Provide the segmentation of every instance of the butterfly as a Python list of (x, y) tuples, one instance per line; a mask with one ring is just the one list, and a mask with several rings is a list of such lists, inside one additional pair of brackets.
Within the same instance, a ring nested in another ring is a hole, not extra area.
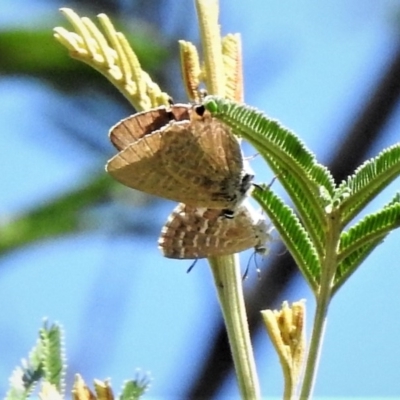
[(233, 254), (253, 247), (256, 253), (267, 254), (266, 243), (271, 240), (271, 226), (267, 222), (265, 216), (255, 211), (247, 201), (237, 208), (233, 219), (226, 218), (219, 210), (194, 207), (180, 203), (170, 215), (162, 230), (158, 242), (159, 248), (165, 257), (177, 259), (195, 259)]
[(201, 106), (177, 104), (169, 107), (163, 106), (133, 115), (121, 121), (111, 128), (109, 135), (111, 142), (119, 152), (107, 162), (106, 169), (110, 175), (125, 186), (192, 206), (223, 210), (227, 210), (226, 215), (231, 215), (247, 196), (251, 190), (254, 176), (243, 156), (239, 143), (228, 126), (213, 117)]

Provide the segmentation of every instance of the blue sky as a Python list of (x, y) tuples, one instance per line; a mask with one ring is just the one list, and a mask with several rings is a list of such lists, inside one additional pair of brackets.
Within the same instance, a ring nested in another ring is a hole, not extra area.
[[(188, 262), (163, 259), (156, 247), (158, 232), (174, 206), (173, 202), (161, 201), (151, 208), (151, 215), (143, 216), (148, 210), (144, 206), (131, 212), (151, 227), (148, 235), (115, 236), (119, 213), (111, 211), (105, 213), (101, 230), (38, 243), (18, 252), (10, 253), (1, 259), (0, 290), (0, 355), (0, 393), (6, 390), (9, 374), (33, 345), (43, 317), (58, 321), (64, 326), (70, 376), (78, 371), (88, 381), (110, 377), (116, 390), (140, 368), (151, 373), (154, 379), (148, 399), (175, 399), (182, 395), (193, 379), (220, 316), (210, 273), (204, 260), (190, 274), (186, 274)], [(398, 1), (329, 0), (322, 2), (298, 1), (263, 1), (233, 2), (221, 0), (221, 20), (223, 33), (241, 32), (243, 41), (246, 103), (257, 107), (295, 131), (316, 154), (320, 162), (327, 162), (341, 141), (344, 130), (356, 116), (398, 44), (399, 27), (395, 25), (395, 13), (400, 11)], [(398, 377), (400, 323), (395, 310), (400, 308), (398, 246), (400, 234), (395, 231), (368, 259), (336, 296), (331, 306), (315, 396), (336, 398), (400, 396), (400, 381)], [(73, 113), (74, 97), (62, 98), (50, 87), (35, 78), (0, 76), (0, 115), (3, 137), (0, 153), (3, 191), (0, 200), (0, 220), (6, 220), (77, 185), (89, 174), (103, 170), (105, 161), (72, 145), (59, 134), (62, 129), (52, 117), (50, 112)], [(22, 12), (16, 13), (16, 1), (3, 0), (0, 5), (0, 26), (6, 27), (32, 23), (36, 17), (46, 15), (49, 29), (60, 21), (57, 8), (71, 4), (18, 1)], [(255, 351), (264, 396), (279, 396), (283, 392), (279, 363), (264, 334), (256, 338)], [(98, 140), (107, 145), (107, 129), (122, 117), (121, 110), (109, 107), (95, 126), (79, 115), (86, 130), (98, 132)], [(396, 109), (372, 155), (398, 141), (400, 130), (400, 108)], [(315, 303), (305, 283), (300, 282), (280, 300), (307, 299), (308, 334)], [(189, 0), (182, 9), (171, 7), (171, 16), (181, 12), (192, 26), (191, 39), (196, 39), (194, 6)], [(399, 186), (399, 179), (368, 207), (374, 211), (390, 199)], [(270, 182), (272, 175), (257, 157), (252, 163), (259, 181)], [(222, 399), (234, 398), (237, 389), (232, 378), (217, 398)], [(253, 275), (245, 285), (247, 290), (258, 283)], [(242, 255), (243, 264), (247, 263), (251, 251)], [(244, 151), (250, 156), (253, 150), (247, 145)]]

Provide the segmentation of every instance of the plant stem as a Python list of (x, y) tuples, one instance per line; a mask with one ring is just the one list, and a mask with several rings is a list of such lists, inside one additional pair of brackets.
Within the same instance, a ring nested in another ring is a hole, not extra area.
[(317, 301), (317, 306), (314, 320), (312, 336), (310, 342), (309, 351), (300, 398), (302, 400), (311, 398), (315, 382), (316, 374), (318, 367), (323, 340), (327, 320), (326, 317), (330, 300), (330, 296), (322, 295), (322, 291), (320, 294), (321, 295)]
[(239, 256), (236, 254), (227, 256), (211, 258), (208, 259), (211, 266), (227, 332), (233, 359), (240, 392), (243, 399), (247, 399), (256, 400), (260, 398), (260, 391), (248, 326), (242, 287), (242, 278), (239, 266)]
[(326, 254), (321, 267), (321, 279), (319, 291), (316, 294), (316, 303), (317, 305), (314, 320), (312, 336), (310, 341), (309, 352), (300, 397), (301, 400), (305, 400), (311, 398), (315, 383), (322, 346), (327, 320), (327, 315), (330, 302), (332, 295), (332, 284), (338, 263), (337, 256), (337, 250), (340, 234), (340, 219), (336, 209), (328, 216), (328, 225), (326, 245)]
[[(240, 392), (243, 399), (257, 400), (261, 397), (251, 343), (243, 294), (242, 281), (239, 258), (237, 254), (224, 256), (208, 258), (212, 271), (227, 332)], [(204, 61), (205, 79), (208, 94), (213, 94), (225, 97), (225, 79), (220, 28), (218, 21), (219, 8), (218, 0), (195, 0), (200, 30)]]

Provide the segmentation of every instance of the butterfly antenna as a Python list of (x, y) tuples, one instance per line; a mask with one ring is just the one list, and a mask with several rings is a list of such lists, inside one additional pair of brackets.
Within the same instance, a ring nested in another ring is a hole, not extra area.
[(255, 267), (256, 267), (257, 277), (260, 282), (261, 279), (261, 270), (258, 264), (257, 255), (256, 257), (257, 253), (256, 250), (253, 254)]
[(249, 161), (253, 160), (254, 159), (259, 156), (259, 153), (256, 153), (252, 155), (247, 157), (244, 157), (244, 160)]
[(266, 190), (270, 189), (270, 188), (273, 184), (277, 178), (277, 175), (273, 177), (271, 181), (268, 185), (255, 183), (253, 181), (252, 185), (258, 189), (261, 190)]
[(251, 261), (254, 255), (254, 252), (249, 258), (245, 271), (242, 277), (242, 281), (245, 281), (248, 277), (249, 270)]
[(198, 261), (200, 259), (196, 258), (192, 264), (190, 266), (186, 272), (189, 273), (190, 273)]

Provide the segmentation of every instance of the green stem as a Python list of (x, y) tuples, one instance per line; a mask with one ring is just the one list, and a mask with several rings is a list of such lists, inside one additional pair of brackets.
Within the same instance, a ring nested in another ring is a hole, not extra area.
[(320, 357), (325, 329), (327, 320), (326, 317), (330, 300), (330, 296), (329, 293), (325, 294), (321, 290), (319, 299), (317, 299), (317, 306), (314, 320), (312, 336), (310, 342), (309, 351), (300, 398), (301, 400), (305, 400), (311, 398), (314, 385)]
[[(243, 293), (239, 259), (238, 254), (218, 257), (209, 257), (209, 261), (215, 282), (229, 341), (239, 387), (243, 399), (257, 400), (261, 397), (260, 392), (258, 378), (255, 365), (253, 352), (251, 344)], [(198, 17), (204, 59), (205, 77), (208, 93), (225, 97), (225, 78), (220, 29), (218, 19), (219, 9), (218, 0), (195, 0)]]
[(242, 277), (240, 271), (239, 258), (237, 254), (233, 255), (211, 258), (208, 259), (212, 270), (225, 323), (235, 368), (238, 383), (242, 398), (254, 400), (261, 399), (260, 391), (248, 326), (242, 287)]
[(290, 375), (290, 371), (288, 375), (284, 374), (284, 392), (283, 399), (288, 400), (289, 400), (293, 399), (295, 391), (294, 393), (295, 386), (291, 376)]
[(300, 397), (301, 400), (305, 400), (311, 398), (315, 383), (323, 341), (327, 320), (327, 315), (330, 302), (332, 295), (332, 285), (334, 276), (338, 265), (337, 256), (337, 251), (340, 234), (340, 218), (334, 210), (330, 216), (329, 214), (327, 236), (326, 255), (323, 263), (321, 269), (322, 270), (320, 288), (318, 293), (316, 293), (316, 301), (317, 305), (314, 320), (312, 336), (310, 341), (309, 352)]

